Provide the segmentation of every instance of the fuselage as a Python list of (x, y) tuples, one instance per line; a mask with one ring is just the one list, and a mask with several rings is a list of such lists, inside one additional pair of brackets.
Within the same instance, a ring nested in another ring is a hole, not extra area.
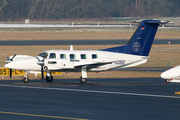
[[(71, 45), (70, 50), (52, 50), (46, 51), (42, 53), (35, 57), (31, 56), (26, 56), (14, 54), (10, 59), (5, 55), (7, 59), (5, 67), (10, 68), (10, 73), (12, 73), (11, 69), (24, 70), (28, 72), (29, 71), (41, 71), (41, 75), (43, 80), (43, 73), (46, 72), (46, 80), (49, 82), (53, 80), (53, 78), (51, 74), (53, 71), (74, 72), (81, 72), (80, 83), (85, 83), (87, 80), (87, 72), (97, 72), (101, 71), (112, 70), (115, 68), (124, 68), (136, 66), (141, 64), (146, 63), (153, 41), (159, 25), (161, 24), (165, 24), (168, 22), (164, 22), (156, 20), (145, 20), (136, 23), (140, 23), (138, 27), (126, 45), (122, 46), (117, 46), (115, 47), (102, 49), (97, 51), (93, 50), (73, 50), (73, 48)], [(23, 80), (26, 84), (29, 80), (27, 75), (26, 74)], [(10, 74), (11, 78), (12, 74)]]
[[(99, 71), (103, 71), (112, 69), (117, 68), (123, 68), (130, 67), (145, 63), (146, 62), (148, 57), (146, 56), (132, 55), (128, 54), (111, 52), (90, 50), (72, 50), (74, 51), (66, 50), (52, 50), (48, 51), (42, 52), (46, 54), (44, 61), (44, 68), (45, 70), (54, 71), (81, 71), (77, 68), (85, 65), (88, 69), (88, 71), (95, 71), (93, 72)], [(36, 71), (40, 71), (41, 70), (41, 66), (37, 64), (38, 60), (34, 56), (18, 59), (18, 55), (14, 60), (14, 61), (9, 63), (5, 65), (5, 67), (13, 69), (22, 70)], [(39, 59), (41, 59), (42, 60), (44, 56), (40, 56), (42, 55), (40, 53)], [(90, 67), (87, 66), (91, 65), (90, 66)]]

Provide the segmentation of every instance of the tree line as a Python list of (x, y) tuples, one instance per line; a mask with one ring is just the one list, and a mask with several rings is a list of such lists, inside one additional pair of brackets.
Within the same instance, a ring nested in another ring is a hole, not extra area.
[(180, 16), (180, 0), (0, 0), (0, 21), (4, 21), (24, 19), (28, 18), (29, 19), (34, 19), (45, 20), (54, 19), (85, 19), (115, 17), (175, 17)]

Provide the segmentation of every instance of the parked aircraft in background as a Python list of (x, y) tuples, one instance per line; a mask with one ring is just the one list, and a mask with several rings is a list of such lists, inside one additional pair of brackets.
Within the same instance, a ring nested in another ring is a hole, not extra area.
[(166, 83), (164, 84), (167, 84), (169, 82), (175, 82), (180, 83), (180, 65), (175, 67), (174, 67), (168, 70), (167, 70), (161, 74), (161, 78), (166, 79)]
[(109, 70), (113, 70), (115, 68), (124, 68), (136, 66), (147, 62), (148, 57), (157, 29), (160, 24), (165, 24), (169, 22), (164, 22), (156, 20), (146, 20), (137, 23), (141, 23), (129, 41), (125, 46), (120, 46), (111, 48), (103, 49), (97, 51), (93, 50), (73, 50), (72, 46), (70, 50), (51, 50), (45, 51), (41, 53), (37, 56), (36, 57), (25, 55), (15, 55), (9, 58), (7, 56), (7, 59), (5, 67), (8, 68), (18, 70), (22, 70), (26, 71), (27, 74), (25, 75), (23, 80), (25, 83), (29, 82), (29, 79), (27, 75), (29, 70), (30, 71), (40, 71), (42, 75), (42, 80), (44, 76), (42, 72), (46, 72), (46, 78), (47, 82), (51, 82), (53, 79), (51, 72), (57, 71), (66, 72), (81, 72), (82, 76), (80, 78), (80, 82), (84, 84), (87, 80), (87, 72), (97, 72)]

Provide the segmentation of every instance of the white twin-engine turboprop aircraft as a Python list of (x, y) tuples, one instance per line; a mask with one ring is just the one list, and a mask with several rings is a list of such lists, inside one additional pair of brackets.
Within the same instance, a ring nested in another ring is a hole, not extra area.
[[(27, 72), (25, 73), (29, 73), (28, 71), (37, 71), (41, 72), (42, 76), (42, 80), (43, 78), (43, 72), (46, 72), (46, 78), (47, 82), (51, 82), (53, 79), (51, 72), (55, 71), (70, 72), (82, 72), (82, 76), (80, 78), (80, 82), (84, 84), (87, 80), (87, 72), (98, 72), (102, 71), (111, 70), (115, 68), (125, 68), (139, 65), (145, 63), (146, 63), (157, 29), (160, 24), (165, 24), (168, 22), (164, 22), (156, 20), (146, 20), (137, 23), (141, 23), (129, 41), (125, 46), (120, 46), (111, 48), (103, 49), (97, 51), (91, 50), (73, 50), (72, 46), (70, 50), (51, 50), (43, 52), (37, 56), (36, 57), (25, 55), (15, 55), (10, 57), (10, 59), (6, 56), (8, 60), (7, 59), (5, 67), (10, 69), (10, 78), (12, 74), (12, 69), (21, 70), (23, 70)], [(26, 74), (23, 80), (26, 84), (29, 80), (27, 74)]]

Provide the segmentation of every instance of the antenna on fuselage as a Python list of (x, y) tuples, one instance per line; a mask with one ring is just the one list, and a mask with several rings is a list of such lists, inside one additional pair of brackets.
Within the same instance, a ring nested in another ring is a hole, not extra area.
[(73, 45), (70, 45), (70, 51), (73, 51)]

